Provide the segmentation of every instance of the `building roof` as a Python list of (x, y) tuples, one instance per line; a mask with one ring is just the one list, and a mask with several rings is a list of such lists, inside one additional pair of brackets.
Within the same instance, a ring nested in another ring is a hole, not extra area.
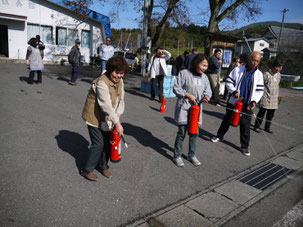
[[(292, 29), (288, 28), (283, 28), (281, 36), (281, 45), (303, 45), (303, 30)], [(278, 39), (279, 35), (280, 35), (281, 27), (275, 26), (270, 26), (269, 28), (269, 32), (273, 35), (274, 39)]]
[[(89, 18), (97, 21), (103, 23), (105, 32), (105, 36), (108, 37), (112, 37), (111, 30), (110, 20), (109, 17), (99, 13), (90, 9), (89, 9), (87, 13), (87, 15)], [(73, 10), (64, 4), (64, 0), (45, 0), (47, 1), (69, 10), (70, 11), (74, 12)]]
[(269, 43), (269, 40), (265, 39), (267, 38), (261, 37), (259, 38), (249, 38), (245, 40), (243, 39), (238, 40), (237, 42), (246, 42), (246, 40), (249, 42), (254, 42), (258, 41), (263, 40), (268, 43)]

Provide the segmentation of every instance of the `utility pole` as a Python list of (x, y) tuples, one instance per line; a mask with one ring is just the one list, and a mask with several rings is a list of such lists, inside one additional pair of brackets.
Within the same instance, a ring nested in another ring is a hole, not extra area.
[(278, 40), (277, 49), (277, 54), (279, 51), (280, 45), (282, 32), (284, 24), (285, 14), (288, 10), (289, 11), (290, 10), (283, 8), (285, 9), (281, 12), (283, 12), (282, 21), (281, 27)]
[(147, 43), (147, 39), (148, 21), (148, 14), (149, 2), (148, 0), (144, 0), (143, 12), (144, 14), (143, 30), (142, 34), (143, 40), (143, 44), (141, 50), (142, 48), (142, 63), (141, 72), (142, 76), (145, 76), (147, 71), (146, 72), (147, 64), (147, 49), (148, 51)]
[(177, 56), (179, 56), (179, 48), (180, 40), (178, 40), (177, 51)]

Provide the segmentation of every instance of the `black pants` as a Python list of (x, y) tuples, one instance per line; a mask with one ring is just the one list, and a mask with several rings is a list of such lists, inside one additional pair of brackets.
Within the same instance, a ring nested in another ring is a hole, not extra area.
[(255, 126), (253, 127), (258, 128), (260, 128), (260, 126), (262, 123), (264, 116), (267, 110), (266, 119), (265, 126), (265, 130), (269, 130), (271, 125), (271, 120), (273, 119), (274, 115), (275, 109), (266, 109), (261, 107), (257, 115), (257, 118), (255, 122)]
[(103, 131), (99, 128), (93, 127), (88, 125), (89, 136), (90, 136), (91, 141), (91, 145), (88, 151), (88, 156), (84, 169), (85, 172), (92, 172), (95, 168), (99, 168), (100, 170), (104, 170), (109, 168), (108, 163), (110, 155), (109, 138), (109, 132), (105, 132)]
[(31, 84), (32, 84), (34, 80), (34, 76), (35, 72), (37, 72), (38, 78), (37, 82), (40, 83), (42, 83), (42, 74), (41, 70), (37, 71), (30, 71), (29, 77), (28, 79), (28, 83)]
[(163, 97), (163, 84), (164, 76), (162, 75), (157, 75), (156, 78), (152, 78), (151, 81), (151, 86), (152, 84), (151, 91), (151, 98), (154, 99), (155, 97), (155, 93), (157, 81), (158, 81), (159, 87), (159, 96), (160, 102)]
[[(242, 110), (242, 115), (240, 118), (240, 123), (239, 121), (240, 127), (240, 138), (241, 148), (248, 148), (250, 139), (250, 127), (252, 111), (247, 109), (245, 105)], [(233, 111), (234, 106), (228, 102), (226, 110), (226, 113), (217, 133), (217, 137), (222, 140), (224, 136), (228, 130), (230, 125), (230, 121), (232, 117)]]

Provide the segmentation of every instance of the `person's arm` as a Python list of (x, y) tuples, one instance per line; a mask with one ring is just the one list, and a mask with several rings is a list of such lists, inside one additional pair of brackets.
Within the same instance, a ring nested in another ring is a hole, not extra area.
[(31, 52), (31, 48), (30, 45), (27, 49), (26, 58), (26, 64), (29, 65), (29, 60), (28, 59), (32, 51)]
[(106, 115), (108, 119), (109, 120), (113, 122), (113, 124), (115, 124), (120, 121), (112, 105), (108, 86), (103, 81), (99, 81), (96, 85), (96, 91), (97, 101), (101, 109)]
[[(241, 72), (240, 71), (238, 67), (233, 70), (232, 71), (227, 77), (225, 83), (226, 83), (226, 87), (231, 94), (236, 98), (240, 97), (239, 96), (239, 92), (236, 90), (236, 86), (235, 88), (237, 74)], [(237, 94), (238, 92), (238, 96)]]
[[(205, 83), (205, 89), (203, 93), (204, 97), (202, 100), (207, 103), (209, 102), (212, 95), (212, 92), (209, 80), (207, 79), (206, 79), (204, 83)], [(206, 78), (208, 77), (206, 76), (205, 74)]]
[(165, 56), (165, 57), (166, 62), (169, 58), (170, 60), (171, 54), (171, 53), (166, 50), (163, 50), (163, 52)]
[(258, 73), (257, 74), (255, 78), (257, 81), (256, 80), (256, 85), (254, 94), (251, 99), (251, 102), (255, 102), (255, 104), (259, 102), (263, 95), (264, 91), (264, 84), (263, 73), (260, 71), (258, 70), (254, 73)]

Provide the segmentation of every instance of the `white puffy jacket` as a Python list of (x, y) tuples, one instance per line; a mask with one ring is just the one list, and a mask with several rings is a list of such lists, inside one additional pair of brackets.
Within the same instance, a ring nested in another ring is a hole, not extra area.
[[(171, 53), (165, 50), (163, 50), (164, 55), (165, 54), (162, 58), (161, 56), (160, 62), (160, 65), (164, 73), (164, 76), (167, 76), (168, 74), (166, 65), (166, 61), (171, 57)], [(148, 71), (150, 78), (155, 78), (156, 76), (156, 71), (154, 65), (154, 64), (158, 64), (158, 62), (156, 61), (154, 61), (155, 56), (153, 56), (150, 61), (148, 69)]]
[[(226, 87), (231, 94), (237, 91), (240, 93), (240, 87), (243, 76), (245, 74), (246, 70), (246, 65), (236, 67), (228, 76), (226, 80)], [(253, 101), (257, 103), (259, 102), (263, 95), (264, 89), (264, 84), (263, 73), (258, 69), (254, 72), (253, 77), (253, 87), (252, 87), (248, 102), (253, 102)], [(229, 103), (230, 103), (234, 105), (237, 100), (234, 96), (231, 96), (230, 100), (229, 98)]]

